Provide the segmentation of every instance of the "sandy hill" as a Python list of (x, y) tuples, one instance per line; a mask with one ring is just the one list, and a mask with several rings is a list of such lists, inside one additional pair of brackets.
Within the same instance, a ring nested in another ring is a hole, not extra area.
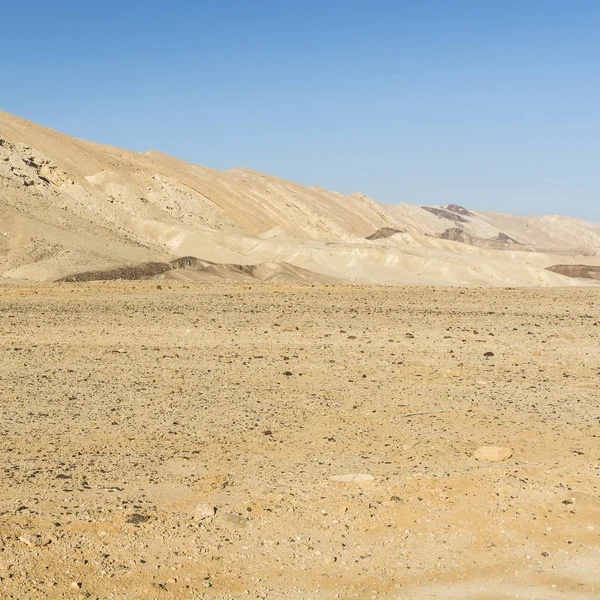
[[(242, 168), (222, 171), (192, 164), (153, 150), (139, 153), (79, 140), (0, 111), (0, 275), (4, 281), (22, 280), (47, 281), (66, 279), (175, 277), (192, 279), (227, 278), (246, 280), (469, 285), (597, 285), (598, 279), (589, 275), (600, 263), (600, 225), (564, 216), (522, 217), (477, 211), (454, 205), (423, 207), (407, 204), (383, 205), (361, 193), (346, 195), (316, 187), (308, 187)], [(578, 265), (577, 269), (555, 268), (562, 265)]]

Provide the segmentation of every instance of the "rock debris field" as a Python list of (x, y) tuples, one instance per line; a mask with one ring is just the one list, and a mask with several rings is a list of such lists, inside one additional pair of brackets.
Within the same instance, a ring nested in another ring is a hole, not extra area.
[(320, 599), (600, 599), (600, 317), (598, 291), (592, 288), (508, 289), (213, 284), (111, 282), (0, 286), (0, 371), (2, 483), (0, 497), (0, 597), (4, 599), (48, 598)]

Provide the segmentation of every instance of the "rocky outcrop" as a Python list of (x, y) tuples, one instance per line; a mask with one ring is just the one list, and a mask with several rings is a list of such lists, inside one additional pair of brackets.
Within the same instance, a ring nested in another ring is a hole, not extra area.
[(502, 232), (499, 232), (495, 238), (493, 238), (494, 240), (505, 244), (512, 244), (523, 245), (522, 243)]
[(472, 212), (465, 208), (459, 205), (453, 204), (446, 204), (441, 207), (450, 212), (467, 217), (473, 217), (475, 216)]
[[(517, 242), (505, 234), (501, 233), (495, 237), (490, 239), (483, 238), (476, 236), (470, 234), (460, 228), (454, 227), (446, 230), (438, 236), (442, 239), (445, 239), (483, 248), (490, 248), (504, 250), (530, 250), (523, 245)], [(520, 247), (515, 249), (515, 245)]]
[(425, 210), (438, 217), (449, 220), (461, 223), (468, 223), (468, 219), (461, 215), (451, 211), (441, 208), (425, 206), (421, 206), (422, 209)]
[(398, 233), (404, 233), (404, 231), (402, 230), (388, 227), (384, 227), (379, 229), (372, 234), (364, 238), (371, 241), (388, 238)]

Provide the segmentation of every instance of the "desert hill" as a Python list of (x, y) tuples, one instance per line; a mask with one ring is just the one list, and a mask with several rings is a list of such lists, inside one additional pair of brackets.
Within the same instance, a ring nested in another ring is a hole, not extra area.
[(155, 151), (139, 153), (76, 139), (0, 111), (0, 275), (3, 281), (51, 281), (69, 279), (170, 277), (195, 279), (226, 278), (249, 280), (411, 284), (488, 285), (597, 285), (598, 279), (590, 276), (600, 265), (600, 225), (564, 216), (522, 217), (473, 210), (453, 204), (435, 207), (422, 207), (410, 204), (384, 205), (361, 193), (348, 195), (298, 184), (243, 168), (222, 171), (192, 164)]

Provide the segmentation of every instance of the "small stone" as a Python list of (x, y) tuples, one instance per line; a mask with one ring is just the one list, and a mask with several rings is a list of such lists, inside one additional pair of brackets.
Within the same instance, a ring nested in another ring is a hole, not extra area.
[(291, 376), (294, 374), (290, 371), (285, 371), (283, 374), (286, 376)]
[(214, 505), (207, 503), (200, 503), (195, 506), (194, 520), (201, 520), (212, 517), (217, 513), (217, 509)]
[(167, 584), (171, 584), (171, 585), (176, 583), (178, 581), (174, 578), (168, 578), (166, 581)]
[(73, 581), (71, 584), (71, 588), (75, 589), (79, 589), (82, 587), (82, 583), (80, 582)]
[(30, 547), (36, 547), (46, 545), (44, 541), (40, 535), (35, 534), (33, 535), (20, 536), (19, 539), (21, 542)]
[(410, 333), (406, 333), (405, 336), (406, 338), (410, 339), (414, 339), (414, 334)]
[(512, 449), (504, 447), (484, 446), (477, 449), (474, 453), (474, 457), (480, 460), (494, 462), (498, 462), (506, 460), (511, 457), (513, 453)]
[(484, 357), (493, 357), (494, 355), (494, 353), (490, 351), (484, 353)]
[(336, 475), (330, 476), (329, 479), (331, 481), (341, 483), (362, 483), (371, 482), (375, 479), (372, 475), (368, 474), (363, 474), (349, 473), (351, 474)]
[(338, 559), (334, 556), (326, 556), (323, 562), (327, 565), (333, 565), (337, 560)]
[(461, 372), (460, 370), (448, 370), (444, 372), (447, 377), (460, 377), (462, 373)]
[(127, 517), (126, 523), (135, 524), (139, 524), (148, 522), (150, 520), (150, 516), (138, 514), (139, 513), (133, 513), (128, 519)]

